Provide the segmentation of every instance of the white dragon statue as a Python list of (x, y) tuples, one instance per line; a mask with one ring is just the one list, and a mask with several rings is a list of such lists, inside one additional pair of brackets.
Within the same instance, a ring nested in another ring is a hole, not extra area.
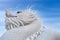
[(35, 15), (39, 12), (34, 11), (36, 10), (27, 9), (26, 10), (18, 11), (17, 12), (17, 13), (13, 15), (14, 14), (11, 14), (9, 10), (6, 10), (6, 14), (5, 23), (5, 27), (7, 30), (7, 31), (0, 39), (1, 40), (60, 40), (60, 32), (55, 31), (47, 29), (48, 28), (43, 27), (41, 19), (37, 16)]

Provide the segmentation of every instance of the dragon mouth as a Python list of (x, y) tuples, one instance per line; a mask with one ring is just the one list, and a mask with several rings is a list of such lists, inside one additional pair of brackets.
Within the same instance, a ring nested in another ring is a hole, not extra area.
[(6, 21), (6, 29), (8, 30), (19, 27), (24, 26), (24, 23), (20, 20), (15, 19), (17, 18), (7, 18)]
[(9, 30), (15, 28), (17, 28), (17, 26), (13, 24), (9, 24), (11, 25), (5, 25), (7, 26), (6, 29)]

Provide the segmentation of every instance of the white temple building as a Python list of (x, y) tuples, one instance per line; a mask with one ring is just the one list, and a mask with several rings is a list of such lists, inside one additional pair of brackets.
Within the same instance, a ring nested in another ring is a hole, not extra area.
[(41, 20), (38, 16), (35, 15), (37, 12), (33, 10), (29, 9), (26, 10), (18, 11), (15, 15), (11, 14), (7, 9), (6, 12), (5, 25), (5, 29), (6, 27), (7, 31), (0, 39), (1, 40), (60, 40), (60, 32), (59, 32), (45, 28), (43, 25), (42, 21)]

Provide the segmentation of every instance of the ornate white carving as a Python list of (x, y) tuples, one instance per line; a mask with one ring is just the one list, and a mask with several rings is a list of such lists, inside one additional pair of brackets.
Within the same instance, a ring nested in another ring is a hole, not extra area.
[(16, 27), (19, 27), (27, 25), (31, 23), (35, 20), (37, 20), (37, 16), (34, 14), (32, 13), (36, 13), (36, 12), (29, 10), (24, 10), (20, 12), (17, 12), (15, 15), (11, 14), (9, 10), (6, 10), (6, 17), (5, 21), (6, 25), (5, 23), (6, 26), (5, 26), (7, 30), (12, 29)]

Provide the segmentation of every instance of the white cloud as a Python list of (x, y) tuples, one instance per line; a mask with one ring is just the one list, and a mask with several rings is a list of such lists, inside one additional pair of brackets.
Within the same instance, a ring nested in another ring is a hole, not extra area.
[(5, 18), (5, 11), (0, 11), (0, 22), (4, 22)]
[[(3, 35), (6, 30), (5, 29), (4, 23), (5, 17), (5, 11), (4, 10), (0, 10), (0, 37)], [(2, 26), (1, 27), (1, 25), (2, 25)]]
[(53, 17), (49, 18), (42, 18), (44, 25), (45, 26), (52, 29), (56, 30), (60, 30), (60, 18), (54, 18), (56, 17), (52, 18)]
[(0, 26), (0, 38), (6, 31), (4, 26)]
[(59, 30), (60, 32), (60, 27), (59, 23), (54, 23), (56, 24), (45, 24), (46, 27), (47, 25), (47, 27), (55, 30)]

